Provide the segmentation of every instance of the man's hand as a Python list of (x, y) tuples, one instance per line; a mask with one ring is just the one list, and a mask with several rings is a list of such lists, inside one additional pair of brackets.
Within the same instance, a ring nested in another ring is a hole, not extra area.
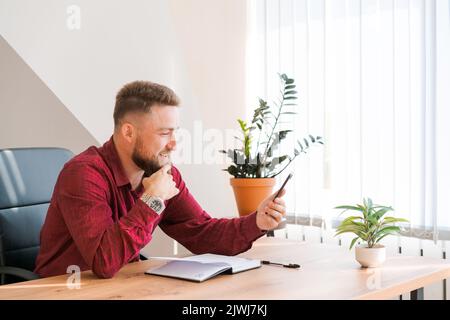
[(168, 200), (177, 195), (179, 191), (176, 187), (176, 183), (174, 182), (173, 177), (169, 172), (171, 168), (171, 164), (165, 164), (161, 169), (154, 173), (150, 177), (142, 179), (142, 183), (144, 188), (144, 193), (161, 198), (163, 200)]
[(284, 188), (280, 193), (280, 194), (277, 198), (273, 200), (273, 198), (276, 194), (276, 192), (268, 197), (260, 203), (258, 207), (257, 212), (256, 222), (258, 227), (262, 230), (271, 230), (277, 227), (282, 218), (286, 213), (285, 201), (281, 198), (286, 192)]

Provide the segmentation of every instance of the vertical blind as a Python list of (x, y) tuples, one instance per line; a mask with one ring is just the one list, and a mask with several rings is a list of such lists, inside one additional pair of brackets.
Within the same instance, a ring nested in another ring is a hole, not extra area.
[[(295, 79), (299, 95), (296, 115), (285, 125), (295, 127), (295, 133), (289, 137), (291, 143), (309, 134), (323, 136), (325, 145), (315, 147), (295, 161), (291, 168), (295, 178), (286, 196), (291, 221), (302, 224), (331, 223), (340, 212), (333, 209), (336, 205), (361, 203), (363, 197), (370, 197), (376, 203), (394, 206), (396, 216), (411, 220), (404, 235), (432, 239), (450, 239), (450, 104), (450, 0), (248, 0), (247, 75), (247, 111), (250, 116), (258, 97), (272, 101), (279, 96), (279, 81), (277, 73), (284, 73)], [(281, 151), (289, 152), (293, 144), (285, 143)]]

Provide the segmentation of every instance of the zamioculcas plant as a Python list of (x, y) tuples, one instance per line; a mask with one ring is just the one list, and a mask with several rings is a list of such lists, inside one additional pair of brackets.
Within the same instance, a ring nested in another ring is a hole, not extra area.
[(295, 80), (284, 74), (279, 75), (281, 84), (280, 96), (273, 106), (269, 105), (267, 101), (259, 98), (259, 106), (254, 111), (253, 117), (250, 125), (238, 118), (238, 122), (243, 137), (236, 137), (242, 144), (241, 148), (218, 151), (227, 155), (234, 162), (225, 171), (236, 178), (273, 178), (281, 173), (293, 162), (295, 158), (303, 153), (305, 154), (312, 144), (323, 144), (322, 137), (318, 136), (308, 135), (302, 139), (296, 141), (292, 146), (292, 152), (289, 154), (276, 154), (281, 142), (294, 130), (288, 129), (282, 129), (280, 125), (297, 112), (293, 111), (296, 105), (297, 95)]
[(310, 135), (289, 144), (288, 152), (281, 152), (281, 144), (293, 132), (293, 128), (285, 126), (296, 112), (297, 91), (294, 79), (290, 78), (284, 74), (280, 74), (280, 93), (278, 99), (271, 103), (259, 98), (259, 105), (255, 110), (250, 124), (238, 118), (241, 136), (236, 138), (239, 142), (239, 148), (218, 151), (227, 155), (234, 162), (225, 169), (231, 176), (230, 183), (233, 188), (239, 213), (242, 217), (256, 211), (259, 204), (271, 194), (276, 181), (275, 177), (279, 175), (301, 154), (306, 154), (309, 148), (314, 144), (323, 144), (322, 137)]
[(336, 230), (335, 236), (345, 233), (353, 233), (357, 236), (351, 241), (350, 248), (351, 249), (359, 239), (360, 240), (366, 243), (368, 248), (372, 248), (384, 238), (389, 235), (396, 234), (401, 231), (400, 227), (392, 224), (403, 222), (408, 222), (408, 220), (401, 218), (397, 218), (389, 216), (385, 217), (383, 216), (387, 213), (394, 210), (393, 208), (389, 206), (375, 205), (370, 198), (363, 199), (363, 204), (357, 204), (356, 206), (344, 205), (336, 207), (334, 209), (345, 209), (341, 214), (349, 210), (358, 212), (359, 215), (350, 216), (343, 220)]

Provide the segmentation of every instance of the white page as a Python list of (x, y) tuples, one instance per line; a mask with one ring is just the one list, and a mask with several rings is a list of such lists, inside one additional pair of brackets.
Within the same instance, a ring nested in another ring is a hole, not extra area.
[(188, 261), (183, 259), (179, 260), (172, 261), (158, 268), (150, 269), (145, 272), (147, 274), (165, 276), (200, 282), (204, 281), (217, 275), (225, 271), (230, 269), (230, 265), (223, 263), (203, 263), (195, 261)]
[(192, 261), (196, 261), (206, 263), (213, 263), (220, 262), (228, 264), (232, 267), (232, 272), (234, 273), (253, 268), (260, 266), (260, 260), (254, 260), (245, 258), (230, 256), (219, 255), (213, 254), (201, 254), (203, 255), (198, 255), (185, 258), (187, 260)]
[(195, 261), (205, 263), (226, 263), (232, 267), (232, 273), (235, 273), (254, 268), (262, 266), (260, 260), (243, 258), (239, 257), (213, 254), (203, 254), (201, 255), (196, 255), (183, 258), (167, 257), (148, 257), (151, 259), (173, 260), (178, 261)]

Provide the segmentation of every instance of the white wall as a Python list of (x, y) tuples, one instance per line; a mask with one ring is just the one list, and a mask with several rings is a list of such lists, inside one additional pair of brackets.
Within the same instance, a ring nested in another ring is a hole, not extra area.
[[(211, 128), (222, 130), (226, 128), (236, 128), (235, 119), (244, 115), (245, 1), (235, 0), (173, 0), (169, 1), (157, 0), (110, 1), (100, 0), (95, 1), (77, 0), (72, 1), (48, 0), (41, 1), (21, 0), (0, 0), (0, 34), (62, 103), (100, 144), (109, 138), (113, 128), (112, 115), (115, 93), (126, 82), (138, 79), (145, 79), (165, 84), (173, 88), (182, 99), (182, 125), (192, 131), (194, 121), (200, 120), (204, 130)], [(236, 210), (227, 174), (221, 170), (225, 165), (185, 164), (179, 166), (192, 192), (208, 212), (215, 216), (230, 216), (235, 214)], [(80, 9), (80, 30), (70, 30), (67, 26), (67, 20), (70, 16), (66, 11), (69, 5), (77, 5)]]
[(0, 35), (0, 38), (0, 126), (0, 149), (20, 147), (64, 147), (75, 153), (79, 153), (91, 145), (98, 145), (97, 141), (71, 113), (44, 83), (15, 52)]
[[(216, 129), (223, 133), (227, 129), (237, 129), (237, 118), (245, 116), (245, 57), (246, 25), (246, 1), (238, 0), (170, 0), (170, 7), (175, 33), (175, 38), (179, 46), (182, 62), (186, 69), (187, 80), (190, 85), (192, 99), (184, 100), (185, 123), (192, 130), (192, 121), (201, 120), (203, 131), (212, 129)], [(229, 180), (229, 175), (221, 169), (227, 167), (223, 164), (194, 164), (187, 166), (181, 166), (185, 178), (189, 183), (191, 191), (202, 206), (214, 216), (231, 216), (238, 214)], [(222, 145), (216, 149), (223, 149), (228, 147)], [(204, 143), (203, 148), (205, 152), (208, 145)]]
[[(174, 68), (175, 54), (173, 36), (167, 8), (164, 1), (36, 1), (14, 1), (2, 0), (0, 8), (0, 33), (66, 106), (100, 142), (107, 140), (112, 132), (112, 112), (114, 104), (114, 95), (121, 85), (128, 81), (138, 79), (150, 79), (174, 86)], [(80, 9), (81, 25), (80, 30), (71, 30), (66, 26), (69, 16), (66, 12), (68, 5), (78, 5)]]

